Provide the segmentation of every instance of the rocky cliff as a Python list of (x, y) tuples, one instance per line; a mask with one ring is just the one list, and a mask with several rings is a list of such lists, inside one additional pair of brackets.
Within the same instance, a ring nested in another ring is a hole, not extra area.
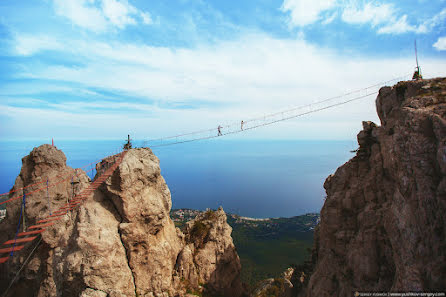
[(363, 122), (363, 129), (358, 135), (359, 148), (355, 157), (341, 167), (332, 175), (327, 178), (324, 185), (327, 195), (321, 214), (321, 221), (315, 236), (314, 270), (302, 295), (309, 296), (351, 296), (356, 291), (446, 291), (446, 78), (419, 81), (401, 82), (394, 86), (382, 88), (376, 101), (377, 112), (381, 121), (381, 127), (369, 122)]
[[(189, 223), (184, 233), (175, 227), (169, 216), (171, 205), (170, 192), (160, 172), (159, 161), (150, 149), (133, 149), (128, 151), (119, 167), (83, 205), (43, 233), (40, 245), (13, 285), (8, 296), (80, 296), (84, 297), (103, 296), (183, 296), (195, 292), (225, 296), (238, 296), (242, 293), (240, 279), (240, 262), (231, 238), (231, 229), (226, 222), (226, 215), (222, 209), (212, 212)], [(26, 186), (49, 176), (54, 179), (58, 175), (73, 174), (74, 170), (66, 166), (64, 153), (51, 146), (45, 145), (35, 149), (29, 156), (23, 159), (22, 171), (16, 181), (15, 188)], [(35, 193), (28, 198), (26, 221), (32, 224), (48, 213), (46, 193)], [(29, 249), (19, 253), (6, 265), (1, 266), (0, 289), (4, 291), (29, 253)], [(20, 201), (8, 204), (7, 218), (0, 224), (1, 240), (11, 239), (17, 225)], [(72, 184), (66, 182), (50, 189), (50, 203), (55, 209), (71, 197), (73, 191)], [(76, 180), (76, 193), (89, 184), (88, 177), (82, 172)], [(116, 157), (109, 157), (102, 163), (113, 163)]]

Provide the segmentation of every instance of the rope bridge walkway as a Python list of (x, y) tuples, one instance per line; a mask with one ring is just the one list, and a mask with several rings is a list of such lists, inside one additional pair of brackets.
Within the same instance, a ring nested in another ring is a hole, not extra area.
[(270, 125), (302, 116), (339, 106), (368, 97), (378, 94), (380, 88), (386, 85), (407, 79), (411, 76), (409, 74), (389, 80), (364, 88), (353, 91), (337, 96), (329, 98), (301, 106), (290, 108), (282, 111), (269, 114), (259, 117), (247, 119), (227, 124), (212, 128), (183, 133), (176, 135), (143, 141), (143, 147), (149, 146), (151, 148), (162, 147), (208, 139), (216, 138), (222, 136), (240, 133), (261, 127)]
[[(47, 217), (36, 222), (36, 224), (29, 227), (28, 231), (18, 232), (20, 228), (23, 213), (26, 202), (26, 195), (39, 191), (43, 189), (48, 189), (48, 187), (38, 189), (30, 193), (15, 197), (3, 202), (4, 203), (17, 199), (22, 198), (20, 217), (16, 233), (14, 238), (3, 243), (4, 248), (0, 247), (0, 263), (5, 263), (11, 257), (13, 257), (15, 251), (19, 251), (25, 248), (25, 244), (33, 241), (43, 232), (49, 227), (55, 225), (57, 221), (80, 205), (91, 196), (96, 189), (110, 176), (121, 163), (127, 151), (122, 151), (113, 165), (106, 169), (103, 173), (99, 174), (95, 180), (86, 188), (68, 202), (60, 207), (57, 211), (50, 213)], [(64, 179), (52, 185), (52, 187), (62, 182), (68, 179)], [(7, 192), (12, 193), (13, 191)]]

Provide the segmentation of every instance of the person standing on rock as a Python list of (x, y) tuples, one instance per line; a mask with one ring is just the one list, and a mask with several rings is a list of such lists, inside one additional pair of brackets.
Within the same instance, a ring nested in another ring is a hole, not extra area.
[(216, 136), (222, 136), (221, 129), (222, 128), (219, 124), (218, 129), (218, 135)]

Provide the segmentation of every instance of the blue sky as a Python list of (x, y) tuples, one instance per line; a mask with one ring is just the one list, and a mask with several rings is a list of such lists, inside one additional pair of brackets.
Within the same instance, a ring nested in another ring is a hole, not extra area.
[[(414, 70), (413, 41), (417, 39), (420, 63), (425, 77), (446, 76), (446, 0), (406, 0), (392, 1), (342, 0), (218, 1), (56, 0), (28, 1), (2, 0), (0, 5), (0, 135), (1, 139), (56, 138), (124, 138), (129, 132), (136, 140), (157, 137), (216, 126), (220, 124), (253, 117), (304, 104), (404, 75), (410, 75)], [(352, 139), (360, 129), (362, 120), (378, 121), (375, 112), (374, 97), (345, 106), (247, 133), (236, 137), (298, 139)]]

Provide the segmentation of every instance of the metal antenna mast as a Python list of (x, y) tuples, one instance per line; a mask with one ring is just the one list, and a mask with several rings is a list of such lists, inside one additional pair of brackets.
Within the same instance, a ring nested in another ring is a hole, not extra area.
[(414, 41), (415, 52), (416, 60), (417, 68), (419, 71), (419, 67), (417, 53), (417, 49), (416, 38)]
[(417, 65), (412, 79), (413, 79), (417, 80), (422, 79), (421, 71), (419, 66), (417, 53), (417, 49), (416, 38), (414, 42), (415, 53), (416, 61), (416, 65)]

